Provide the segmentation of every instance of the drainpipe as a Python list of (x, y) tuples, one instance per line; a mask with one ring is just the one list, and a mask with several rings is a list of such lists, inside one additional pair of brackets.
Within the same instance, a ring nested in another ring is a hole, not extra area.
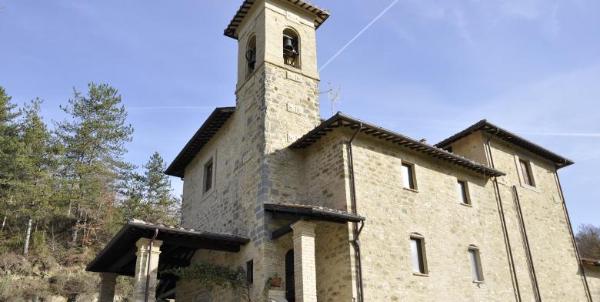
[[(513, 280), (513, 285), (515, 292), (515, 297), (517, 302), (521, 302), (522, 300), (515, 266), (514, 261), (510, 240), (507, 229), (506, 218), (504, 214), (504, 210), (498, 182), (496, 175), (491, 179), (494, 185), (494, 189), (498, 206), (499, 214), (504, 237), (505, 244), (507, 249), (507, 253), (509, 258), (509, 262)], [(488, 136), (485, 145), (485, 150), (489, 158), (491, 167), (495, 170), (495, 166), (492, 154), (490, 143), (491, 138)]]
[(148, 302), (149, 298), (149, 294), (150, 276), (150, 269), (152, 253), (153, 248), (153, 244), (159, 232), (159, 230), (157, 227), (153, 236), (150, 242), (149, 247), (147, 263), (146, 276), (145, 297), (145, 302)]
[(542, 300), (534, 264), (528, 237), (524, 220), (523, 212), (521, 207), (519, 194), (516, 186), (514, 184), (512, 187), (514, 195), (518, 217), (521, 229), (524, 242), (523, 242), (526, 250), (526, 254), (528, 262), (530, 272), (530, 276), (533, 282), (534, 286), (534, 292), (536, 299), (536, 301), (541, 302)]
[[(364, 221), (362, 221), (359, 228), (358, 223), (353, 223), (353, 239), (351, 242), (355, 251), (357, 280), (358, 302), (364, 302), (362, 268), (361, 255), (360, 242), (359, 237), (364, 227)], [(348, 161), (350, 188), (350, 194), (352, 213), (357, 215), (357, 207), (356, 188), (354, 170), (353, 163), (352, 142), (358, 134), (363, 128), (363, 124), (361, 122), (358, 128), (347, 143)]]
[(569, 232), (571, 238), (572, 244), (574, 248), (579, 269), (582, 275), (583, 283), (587, 298), (589, 302), (593, 302), (593, 298), (592, 298), (584, 267), (583, 267), (580, 256), (578, 247), (575, 239), (569, 213), (566, 204), (562, 187), (558, 174), (558, 167), (555, 172), (555, 180), (557, 184), (559, 190), (559, 194), (563, 208), (564, 214), (566, 218), (568, 226)]

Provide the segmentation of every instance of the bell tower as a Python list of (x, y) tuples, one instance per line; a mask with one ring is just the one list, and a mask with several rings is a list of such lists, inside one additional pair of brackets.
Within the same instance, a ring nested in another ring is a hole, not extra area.
[(330, 15), (326, 12), (302, 0), (245, 0), (225, 31), (225, 35), (238, 41), (238, 73), (236, 89), (236, 106), (245, 112), (252, 112), (255, 108), (258, 114), (256, 118), (263, 123), (266, 153), (286, 147), (302, 135), (312, 129), (320, 123), (318, 92), (319, 80), (316, 46), (316, 30)]

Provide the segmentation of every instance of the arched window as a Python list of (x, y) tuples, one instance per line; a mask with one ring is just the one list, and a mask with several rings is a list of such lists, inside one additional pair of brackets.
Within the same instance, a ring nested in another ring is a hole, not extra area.
[(248, 41), (247, 47), (246, 50), (245, 57), (247, 65), (247, 76), (248, 76), (254, 72), (256, 63), (256, 36), (252, 36)]
[(295, 30), (288, 28), (283, 31), (283, 53), (284, 63), (293, 67), (300, 68), (300, 41), (299, 36)]

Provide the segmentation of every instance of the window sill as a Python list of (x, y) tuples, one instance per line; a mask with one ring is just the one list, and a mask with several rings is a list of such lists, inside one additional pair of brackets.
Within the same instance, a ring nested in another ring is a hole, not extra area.
[(420, 192), (416, 189), (409, 188), (403, 187), (404, 190), (409, 191), (414, 193), (418, 193)]
[(429, 277), (429, 276), (428, 274), (420, 273), (413, 272), (413, 274), (412, 272), (413, 276), (422, 277)]
[(536, 187), (521, 183), (521, 188), (523, 188), (537, 193), (541, 193), (541, 191)]

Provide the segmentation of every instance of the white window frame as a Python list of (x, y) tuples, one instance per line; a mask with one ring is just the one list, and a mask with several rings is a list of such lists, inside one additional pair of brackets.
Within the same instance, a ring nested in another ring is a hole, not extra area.
[[(412, 163), (405, 161), (401, 161), (401, 171), (402, 187), (405, 189), (413, 191), (418, 191), (418, 185), (416, 173), (416, 165)], [(405, 165), (411, 173), (408, 178), (406, 175), (405, 170)], [(410, 186), (410, 182), (412, 182), (412, 187)]]
[(471, 269), (471, 275), (474, 283), (483, 283), (485, 279), (484, 277), (481, 259), (481, 253), (479, 248), (475, 245), (470, 245), (468, 248), (469, 265)]
[[(469, 182), (463, 179), (458, 178), (456, 181), (457, 195), (458, 193), (459, 202), (463, 205), (472, 206), (472, 201), (470, 191), (470, 187)], [(463, 191), (463, 186), (460, 184), (464, 184), (464, 194)]]
[(425, 240), (424, 236), (418, 233), (411, 233), (409, 239), (410, 237), (410, 252), (411, 268), (413, 275), (422, 276), (428, 276), (429, 273), (427, 261), (427, 257)]

